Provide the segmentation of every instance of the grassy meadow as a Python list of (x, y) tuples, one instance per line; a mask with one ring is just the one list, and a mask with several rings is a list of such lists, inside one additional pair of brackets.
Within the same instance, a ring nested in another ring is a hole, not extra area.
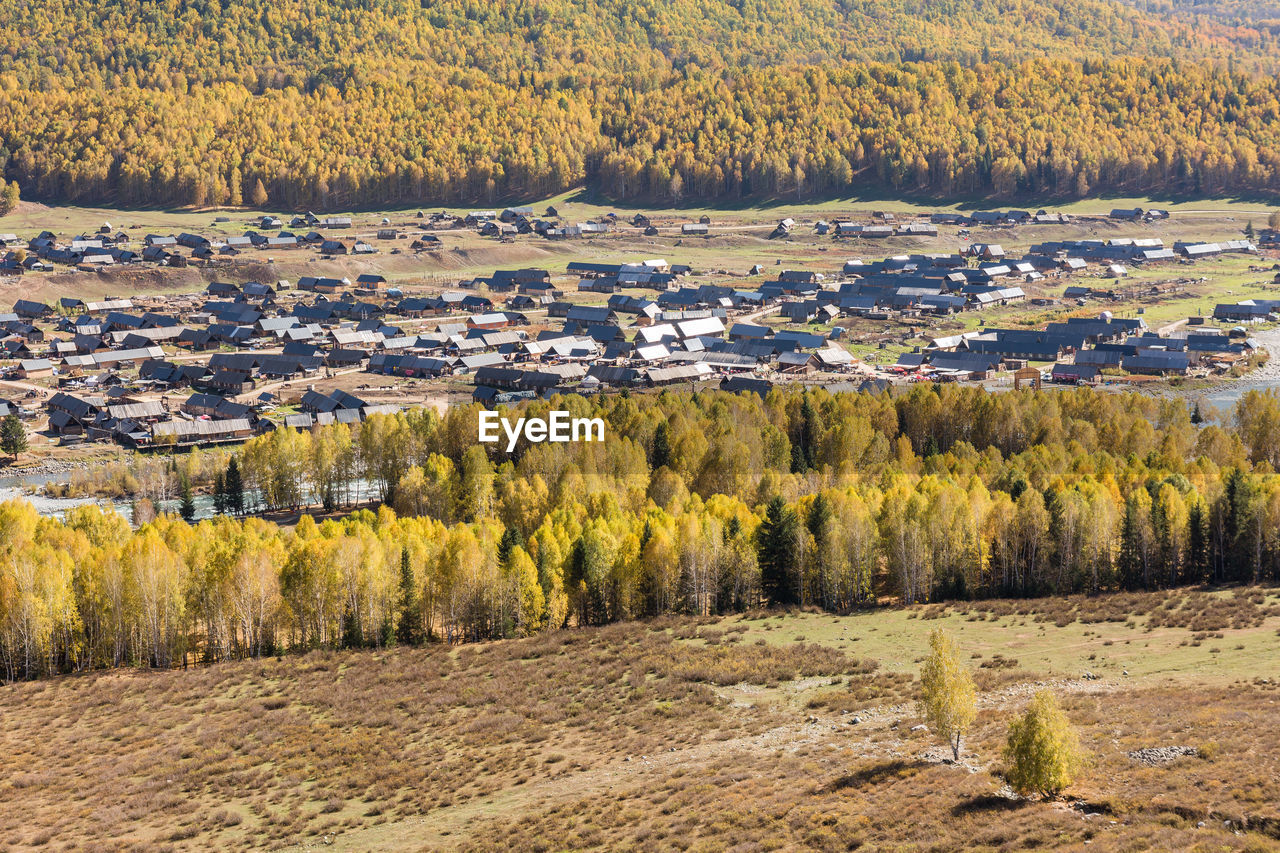
[[(1239, 589), (921, 606), (837, 616), (800, 611), (622, 624), (470, 646), (312, 653), (179, 671), (125, 670), (6, 685), (0, 693), (0, 850), (493, 849), (550, 850), (873, 850), (1034, 849), (1259, 851), (1280, 849), (1280, 590)], [(1009, 719), (1044, 685), (1057, 692), (1091, 757), (1087, 770), (1059, 803), (1014, 799), (1002, 785), (1000, 749)], [(942, 743), (916, 727), (916, 678), (930, 630), (950, 631), (976, 674), (981, 711), (958, 766)], [(1134, 749), (1191, 746), (1199, 753), (1150, 767), (1127, 756)]]

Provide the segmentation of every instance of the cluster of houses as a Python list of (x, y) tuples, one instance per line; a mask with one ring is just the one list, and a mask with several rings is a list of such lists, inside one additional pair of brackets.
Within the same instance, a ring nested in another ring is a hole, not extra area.
[[(689, 266), (653, 259), (632, 263), (570, 262), (563, 277), (542, 269), (507, 269), (458, 283), (458, 289), (427, 294), (405, 293), (371, 272), (352, 279), (304, 276), (292, 287), (286, 282), (211, 283), (200, 297), (84, 300), (67, 298), (55, 306), (22, 298), (0, 320), (0, 344), (10, 380), (52, 380), (60, 389), (48, 406), (50, 430), (58, 435), (115, 440), (133, 447), (209, 444), (236, 441), (281, 424), (265, 415), (279, 400), (260, 385), (357, 372), (401, 378), (460, 377), (478, 401), (499, 402), (536, 395), (720, 381), (755, 391), (787, 376), (853, 374), (855, 361), (840, 342), (855, 319), (904, 320), (1013, 305), (1029, 298), (1023, 286), (1100, 265), (1149, 264), (1256, 250), (1250, 241), (1164, 246), (1160, 240), (1118, 239), (1038, 243), (1020, 258), (1010, 258), (999, 244), (972, 243), (958, 253), (897, 255), (876, 261), (850, 260), (833, 273), (783, 269), (767, 279), (759, 266), (737, 283), (691, 283)], [(1255, 344), (1244, 335), (1201, 328), (1166, 337), (1155, 336), (1140, 321), (1105, 318), (1054, 323), (1042, 330), (992, 328), (944, 339), (902, 358), (892, 369), (910, 377), (981, 379), (998, 370), (1052, 362), (1054, 380), (1094, 382), (1109, 367), (1132, 374), (1173, 375), (1246, 357)], [(384, 409), (342, 392), (309, 391), (282, 425), (299, 428), (333, 422), (355, 422)], [(1269, 318), (1280, 302), (1251, 301), (1217, 308), (1215, 318), (1236, 323)], [(469, 225), (518, 224), (533, 211), (512, 208), (468, 214)], [(190, 395), (186, 403), (171, 408), (146, 398), (180, 389)], [(349, 219), (306, 216), (302, 224), (333, 229), (350, 227)], [(268, 216), (259, 223), (262, 232), (278, 232), (286, 223)], [(1069, 287), (1066, 295), (1084, 300), (1098, 291)], [(796, 223), (784, 219), (777, 228), (786, 234)]]
[(26, 242), (13, 234), (0, 234), (0, 248), (6, 251), (0, 261), (0, 273), (13, 275), (31, 271), (49, 271), (60, 265), (92, 270), (118, 265), (143, 263), (176, 267), (228, 260), (251, 250), (276, 251), (310, 249), (325, 257), (376, 254), (379, 250), (376, 244), (408, 239), (412, 251), (429, 251), (441, 248), (440, 238), (422, 226), (420, 231), (383, 225), (373, 234), (361, 236), (341, 236), (333, 232), (353, 228), (350, 217), (318, 217), (310, 213), (292, 218), (287, 229), (282, 219), (265, 215), (251, 228), (238, 235), (167, 234), (149, 233), (139, 238), (122, 231), (113, 231), (108, 223), (93, 235), (83, 234), (64, 240), (48, 230)]
[(1235, 303), (1216, 305), (1213, 314), (1213, 318), (1218, 321), (1234, 323), (1253, 323), (1274, 321), (1280, 312), (1280, 300), (1251, 299)]
[[(1034, 212), (1014, 209), (1005, 211), (995, 210), (972, 211), (967, 213), (955, 212), (934, 213), (929, 218), (930, 223), (972, 227), (977, 226), (1008, 227), (1024, 225), (1059, 225), (1092, 218), (1042, 210)], [(1131, 222), (1148, 222), (1170, 219), (1169, 211), (1164, 209), (1112, 209), (1105, 218), (1112, 220)]]
[[(391, 243), (391, 253), (403, 252), (398, 241), (407, 240), (410, 252), (433, 251), (443, 247), (437, 229), (472, 229), (484, 236), (507, 238), (530, 233), (549, 239), (574, 239), (608, 234), (623, 222), (614, 212), (575, 225), (563, 223), (553, 207), (539, 217), (531, 206), (519, 206), (496, 210), (478, 210), (463, 214), (418, 212), (411, 224), (393, 225), (387, 217), (366, 233), (350, 234), (355, 226), (349, 216), (319, 216), (309, 213), (288, 218), (264, 215), (241, 234), (208, 236), (196, 233), (163, 234), (149, 233), (139, 239), (105, 224), (94, 234), (81, 234), (64, 241), (48, 230), (27, 242), (12, 234), (0, 234), (0, 275), (49, 270), (60, 264), (93, 271), (119, 264), (147, 263), (174, 266), (229, 261), (252, 250), (276, 251), (310, 249), (327, 258), (377, 253), (380, 245)], [(817, 234), (838, 238), (937, 237), (939, 224), (966, 226), (1011, 226), (1027, 224), (1062, 224), (1072, 221), (1068, 214), (1011, 210), (936, 214), (897, 222), (893, 213), (876, 213), (872, 224), (818, 221), (814, 227)], [(1134, 209), (1112, 210), (1108, 218), (1125, 221), (1150, 221), (1169, 217), (1167, 211)], [(710, 218), (703, 216), (697, 221), (680, 224), (681, 237), (711, 236)], [(637, 212), (628, 222), (651, 237), (660, 233), (649, 217)], [(795, 219), (780, 219), (770, 237), (787, 237), (796, 227)], [(1192, 257), (1204, 249), (1192, 247)]]
[(896, 372), (918, 378), (973, 380), (990, 379), (997, 370), (1022, 370), (1036, 362), (1053, 364), (1050, 380), (1068, 384), (1098, 383), (1107, 371), (1143, 376), (1181, 376), (1198, 366), (1226, 366), (1245, 358), (1257, 348), (1257, 341), (1229, 331), (1192, 326), (1162, 336), (1152, 332), (1141, 318), (1116, 318), (1105, 312), (1096, 318), (1073, 317), (1063, 322), (1049, 323), (1043, 330), (987, 328), (978, 331), (936, 338), (917, 352), (902, 354), (893, 368)]
[[(264, 414), (264, 401), (241, 403), (216, 394), (195, 391), (176, 408), (171, 408), (167, 399), (153, 400), (140, 399), (120, 385), (110, 385), (90, 393), (74, 394), (58, 391), (45, 402), (49, 432), (54, 435), (95, 440), (110, 440), (135, 449), (161, 448), (204, 447), (238, 443), (282, 426)], [(395, 411), (400, 407), (368, 404), (353, 395), (340, 391), (329, 394), (309, 390), (301, 399), (300, 412), (284, 416), (283, 427), (308, 428), (320, 424), (360, 422), (372, 414)]]

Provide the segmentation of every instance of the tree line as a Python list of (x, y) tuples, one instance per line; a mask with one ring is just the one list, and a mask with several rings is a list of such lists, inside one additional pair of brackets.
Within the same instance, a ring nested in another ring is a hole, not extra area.
[[(1080, 389), (990, 394), (972, 387), (916, 387), (897, 396), (775, 389), (766, 397), (712, 391), (560, 398), (521, 405), (524, 416), (544, 416), (552, 406), (608, 424), (605, 442), (519, 445), (510, 456), (475, 441), (478, 405), (375, 416), (360, 425), (274, 431), (249, 441), (215, 477), (220, 516), (194, 524), (163, 514), (134, 529), (118, 514), (88, 505), (48, 519), (20, 500), (0, 505), (0, 671), (8, 679), (131, 663), (164, 666), (309, 648), (428, 641), (461, 642), (672, 613), (713, 614), (772, 604), (814, 606), (844, 613), (890, 595), (903, 602), (1280, 581), (1280, 396), (1251, 390), (1229, 416), (1190, 410), (1185, 401)], [(251, 515), (266, 510), (295, 510), (301, 518), (292, 529)]]
[(614, 81), (535, 80), (508, 85), (477, 74), (450, 80), (422, 78), (345, 87), (287, 88), (256, 94), (233, 82), (192, 89), (10, 88), (0, 71), (0, 169), (27, 198), (79, 202), (344, 208), (364, 205), (490, 203), (501, 199), (547, 197), (585, 182), (615, 200), (670, 205), (693, 200), (798, 199), (882, 189), (945, 198), (973, 195), (1083, 197), (1099, 191), (1211, 193), (1280, 190), (1280, 81), (1163, 60), (1072, 61), (1043, 59), (1011, 65), (841, 63), (821, 68), (757, 68), (673, 73), (661, 87), (637, 89)]

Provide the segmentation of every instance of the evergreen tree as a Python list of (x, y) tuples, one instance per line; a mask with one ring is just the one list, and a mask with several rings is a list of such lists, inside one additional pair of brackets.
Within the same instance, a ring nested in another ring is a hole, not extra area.
[(1260, 570), (1262, 547), (1264, 536), (1260, 494), (1256, 478), (1239, 469), (1232, 469), (1227, 478), (1223, 499), (1225, 503), (1224, 546), (1226, 555), (1223, 580), (1233, 583), (1251, 583), (1257, 580)]
[(671, 456), (671, 451), (669, 429), (667, 422), (663, 421), (658, 426), (654, 434), (651, 458), (651, 468), (656, 469), (670, 464)]
[(797, 579), (795, 573), (800, 525), (799, 520), (794, 510), (788, 507), (781, 496), (775, 496), (768, 505), (765, 518), (757, 531), (757, 552), (761, 575), (762, 590), (768, 603), (775, 605), (787, 605), (797, 602)]
[(807, 528), (817, 542), (821, 542), (827, 525), (833, 515), (830, 503), (823, 494), (819, 493), (814, 499), (810, 507), (807, 519)]
[(0, 449), (15, 460), (28, 449), (28, 442), (25, 430), (20, 420), (16, 414), (9, 414), (0, 425)]
[(402, 645), (417, 646), (423, 642), (423, 631), (420, 604), (420, 597), (412, 568), (408, 549), (404, 548), (401, 553), (399, 587), (397, 607), (397, 619), (395, 636), (396, 642)]
[(234, 455), (228, 463), (226, 471), (225, 482), (228, 509), (235, 515), (243, 515), (245, 508), (245, 498), (242, 477), (236, 457)]
[(220, 470), (215, 474), (215, 478), (213, 494), (213, 509), (216, 514), (220, 515), (226, 513), (228, 508), (224, 473)]
[(1190, 422), (1194, 425), (1201, 425), (1204, 421), (1203, 415), (1201, 409), (1200, 403), (1198, 400), (1194, 406), (1193, 411), (1190, 418)]
[(344, 608), (341, 623), (341, 647), (350, 649), (364, 647), (364, 637), (359, 623), (348, 602)]
[(1183, 583), (1201, 583), (1207, 581), (1209, 576), (1209, 520), (1203, 501), (1197, 498), (1188, 509), (1188, 554), (1183, 579)]
[(1140, 547), (1138, 540), (1140, 533), (1136, 501), (1131, 495), (1126, 502), (1121, 528), (1120, 547), (1117, 563), (1120, 584), (1124, 589), (1133, 590), (1140, 588), (1143, 576)]
[(524, 543), (523, 537), (518, 529), (513, 526), (505, 527), (502, 536), (499, 542), (497, 555), (499, 564), (505, 566), (513, 549), (518, 546), (523, 547)]
[(184, 521), (191, 523), (194, 519), (196, 511), (191, 484), (189, 478), (184, 475), (181, 481), (181, 486), (179, 510), (180, 515)]

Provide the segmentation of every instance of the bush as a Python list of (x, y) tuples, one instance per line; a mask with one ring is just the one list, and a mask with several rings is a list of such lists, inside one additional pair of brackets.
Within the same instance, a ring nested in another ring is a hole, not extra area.
[(1025, 713), (1011, 724), (1004, 754), (1007, 765), (1006, 778), (1015, 790), (1023, 794), (1038, 793), (1044, 796), (1055, 796), (1071, 784), (1082, 763), (1082, 754), (1077, 735), (1051, 691), (1043, 690), (1036, 693)]

